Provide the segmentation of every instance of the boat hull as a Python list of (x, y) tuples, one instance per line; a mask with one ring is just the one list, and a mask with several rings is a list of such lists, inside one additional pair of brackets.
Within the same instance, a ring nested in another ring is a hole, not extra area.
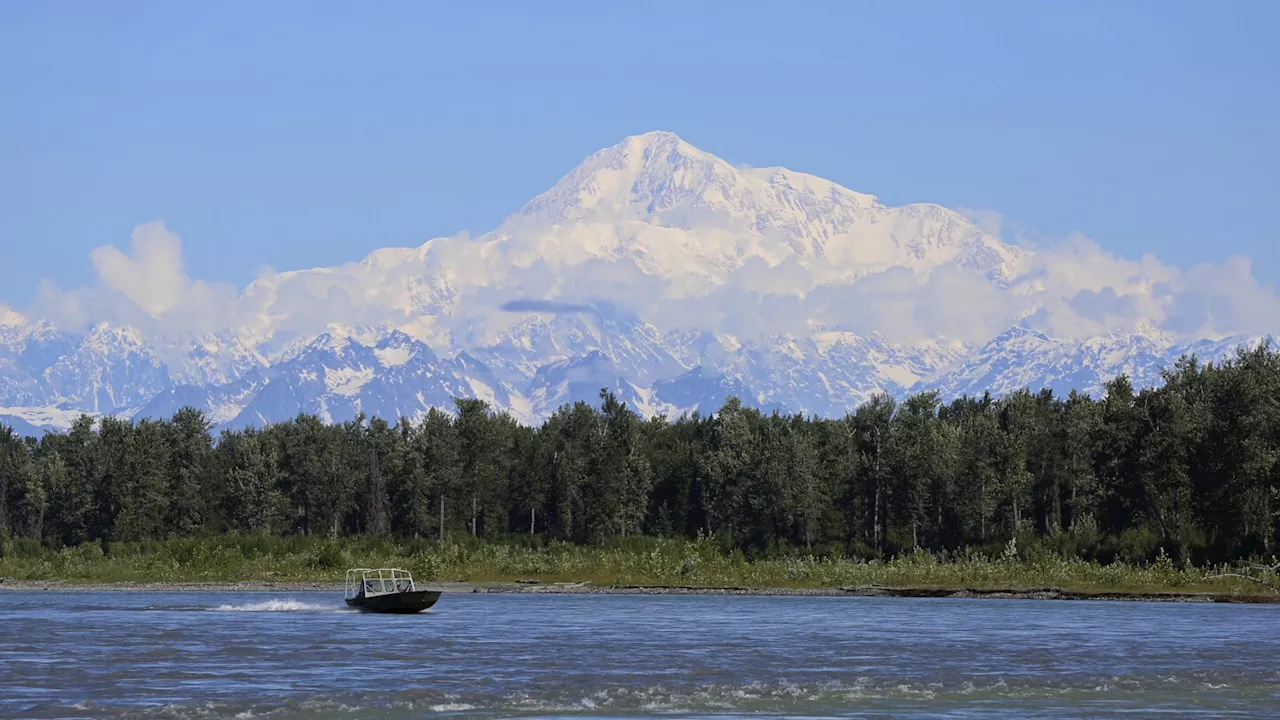
[(423, 590), (345, 599), (347, 604), (364, 612), (409, 614), (420, 612), (429, 608), (435, 604), (441, 595), (441, 591), (431, 591)]

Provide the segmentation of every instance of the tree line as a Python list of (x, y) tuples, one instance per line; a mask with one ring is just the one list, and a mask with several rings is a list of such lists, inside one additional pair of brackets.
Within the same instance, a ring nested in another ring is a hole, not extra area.
[(563, 406), (539, 427), (524, 426), (479, 399), (455, 399), (454, 413), (433, 409), (417, 421), (373, 418), (328, 425), (312, 414), (257, 429), (224, 430), (215, 438), (203, 413), (187, 407), (167, 420), (80, 417), (67, 432), (22, 439), (0, 424), (0, 535), (23, 537), (54, 546), (223, 533), (498, 537), (518, 533), (584, 544), (615, 536), (711, 537), (748, 553), (797, 551), (883, 557), (919, 548), (948, 553), (1000, 547), (1013, 538), (1052, 545), (1064, 554), (1100, 560), (1149, 558), (1162, 551), (1180, 561), (1206, 562), (1272, 554), (1280, 534), (1280, 352), (1265, 344), (1217, 364), (1185, 358), (1165, 372), (1162, 387), (1137, 391), (1123, 375), (1110, 382), (1101, 397), (1025, 390), (1002, 398), (968, 396), (943, 404), (933, 392), (898, 401), (879, 395), (839, 419), (763, 413), (731, 398), (715, 414), (646, 419), (602, 389), (599, 406), (581, 402)]

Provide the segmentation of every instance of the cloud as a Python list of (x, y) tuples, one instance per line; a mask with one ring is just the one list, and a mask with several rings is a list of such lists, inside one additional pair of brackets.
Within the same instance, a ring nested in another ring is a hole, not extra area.
[(848, 285), (831, 285), (816, 289), (808, 298), (815, 319), (824, 327), (862, 334), (878, 334), (893, 342), (909, 344), (937, 337), (946, 337), (967, 342), (983, 342), (1010, 326), (1029, 303), (1028, 298), (1021, 298), (975, 274), (953, 266), (943, 266), (923, 275), (904, 268), (893, 268), (866, 277)]
[(1058, 239), (1044, 235), (1006, 216), (997, 210), (986, 208), (973, 208), (958, 206), (954, 210), (969, 220), (981, 231), (1006, 243), (1028, 249), (1035, 249), (1045, 245), (1055, 245)]
[(1038, 292), (1033, 294), (1049, 320), (1047, 330), (1064, 337), (1078, 337), (1099, 332), (1155, 327), (1184, 338), (1270, 333), (1280, 326), (1280, 300), (1271, 287), (1262, 286), (1253, 275), (1250, 260), (1236, 256), (1220, 264), (1201, 264), (1186, 270), (1166, 264), (1150, 253), (1135, 261), (1111, 254), (1089, 239), (1075, 235), (1057, 246), (1037, 251), (1035, 261)]
[(1124, 319), (1135, 317), (1139, 302), (1131, 295), (1121, 297), (1113, 287), (1106, 287), (1099, 291), (1084, 289), (1068, 300), (1069, 307), (1083, 318), (1101, 324), (1106, 324), (1114, 318)]
[(34, 315), (50, 319), (63, 328), (77, 330), (101, 321), (111, 321), (130, 324), (149, 331), (159, 331), (168, 328), (183, 328), (188, 332), (209, 333), (238, 321), (234, 312), (236, 289), (232, 285), (191, 279), (184, 270), (181, 239), (158, 220), (134, 227), (128, 254), (111, 245), (98, 247), (89, 254), (99, 278), (99, 285), (64, 291), (47, 279), (40, 284)]
[(178, 236), (168, 231), (163, 222), (152, 222), (135, 227), (132, 234), (131, 251), (128, 255), (111, 245), (96, 248), (90, 255), (99, 277), (106, 286), (123, 294), (154, 318), (170, 310), (182, 301), (184, 292), (190, 288), (191, 282), (184, 272), (181, 243)]
[(23, 325), (27, 322), (25, 317), (13, 310), (7, 305), (0, 303), (0, 327), (7, 326), (19, 326)]
[(967, 218), (984, 233), (999, 238), (1003, 238), (1006, 222), (1005, 216), (997, 211), (984, 208), (969, 208), (961, 206), (954, 209)]
[[(104, 320), (133, 325), (147, 333), (179, 337), (230, 328), (251, 344), (271, 342), (273, 347), (341, 325), (353, 327), (399, 327), (442, 349), (456, 342), (468, 347), (490, 343), (529, 313), (589, 314), (609, 303), (666, 331), (710, 331), (758, 341), (775, 334), (805, 335), (818, 328), (878, 335), (905, 344), (941, 337), (981, 344), (1019, 321), (1064, 339), (1154, 327), (1186, 338), (1275, 331), (1280, 325), (1280, 297), (1257, 282), (1247, 257), (1180, 269), (1149, 255), (1134, 259), (1115, 255), (1079, 233), (1055, 240), (1033, 235), (1034, 249), (1024, 253), (1017, 276), (1004, 287), (954, 262), (925, 270), (896, 267), (836, 283), (848, 269), (869, 270), (855, 257), (872, 251), (871, 245), (833, 249), (826, 260), (839, 268), (807, 267), (796, 255), (750, 256), (716, 283), (705, 270), (753, 244), (698, 234), (725, 255), (692, 255), (675, 229), (663, 228), (629, 244), (608, 226), (580, 226), (558, 235), (537, 235), (537, 227), (509, 240), (504, 234), (433, 239), (421, 247), (384, 249), (359, 262), (307, 271), (279, 272), (266, 268), (242, 293), (229, 285), (190, 278), (183, 262), (181, 239), (160, 221), (135, 227), (127, 252), (108, 244), (90, 254), (99, 278), (92, 286), (65, 291), (45, 280), (27, 317), (48, 319), (75, 331)], [(969, 211), (989, 234), (1023, 232), (996, 212)], [(686, 272), (664, 278), (648, 270), (655, 256)]]
[(515, 300), (504, 303), (500, 306), (503, 311), (519, 313), (552, 313), (556, 314), (571, 313), (595, 313), (595, 308), (589, 305), (573, 303), (538, 300)]
[(802, 296), (812, 289), (815, 283), (810, 272), (792, 256), (775, 265), (771, 265), (761, 257), (750, 257), (729, 276), (726, 286), (731, 289), (767, 295), (798, 295)]
[(993, 210), (961, 208), (961, 212), (982, 229), (1004, 241), (1031, 249), (1025, 271), (1015, 282), (1014, 294), (1029, 301), (1024, 311), (1034, 325), (1050, 334), (1070, 338), (1155, 327), (1185, 339), (1243, 334), (1268, 334), (1280, 326), (1280, 300), (1274, 289), (1257, 283), (1249, 258), (1233, 257), (1221, 263), (1198, 265), (1188, 269), (1169, 265), (1150, 252), (1136, 259), (1115, 255), (1079, 232), (1063, 238), (1052, 238), (1036, 233)]
[(1280, 300), (1273, 288), (1261, 285), (1252, 274), (1252, 260), (1236, 255), (1220, 265), (1200, 264), (1180, 274), (1179, 282), (1162, 290), (1167, 300), (1166, 326), (1170, 331), (1187, 336), (1274, 332), (1280, 328)]

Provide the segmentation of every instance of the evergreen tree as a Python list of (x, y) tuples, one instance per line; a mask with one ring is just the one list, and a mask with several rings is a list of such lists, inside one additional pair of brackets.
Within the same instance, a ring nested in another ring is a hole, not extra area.
[(1052, 544), (1091, 558), (1153, 559), (1161, 550), (1182, 561), (1223, 561), (1272, 555), (1280, 538), (1280, 352), (1264, 344), (1215, 365), (1185, 357), (1165, 373), (1163, 386), (1137, 392), (1125, 376), (1111, 380), (1102, 399), (1024, 390), (1000, 399), (961, 397), (943, 406), (934, 392), (895, 401), (880, 394), (841, 419), (763, 413), (732, 397), (715, 414), (645, 419), (605, 389), (597, 407), (582, 401), (560, 408), (538, 427), (525, 427), (480, 400), (458, 398), (451, 413), (434, 408), (418, 421), (357, 418), (336, 425), (307, 414), (259, 429), (224, 430), (214, 443), (204, 414), (186, 407), (167, 420), (77, 419), (68, 431), (25, 440), (0, 425), (0, 532), (56, 546), (101, 541), (129, 541), (217, 532), (338, 535), (344, 533), (444, 538), (451, 529), (486, 537), (515, 531), (592, 544), (616, 535), (714, 536), (746, 552), (841, 547), (865, 557), (882, 557), (920, 547), (939, 551), (979, 547), (990, 553), (1014, 536), (1072, 534)]
[(26, 465), (26, 446), (8, 425), (0, 423), (0, 537), (7, 535), (11, 530), (9, 509), (13, 503), (10, 496), (17, 493), (17, 489), (22, 486), (21, 476), (25, 475)]
[(267, 435), (253, 428), (240, 432), (223, 430), (212, 460), (215, 476), (222, 479), (219, 495), (227, 527), (235, 532), (271, 534), (287, 529), (288, 503), (279, 486), (283, 478), (277, 467), (277, 448)]
[(191, 407), (183, 407), (163, 427), (170, 450), (168, 458), (168, 474), (169, 500), (167, 522), (170, 533), (181, 535), (192, 535), (200, 531), (209, 519), (206, 515), (208, 506), (217, 500), (209, 497), (211, 483), (204, 473), (211, 465), (212, 442), (211, 427), (203, 412)]
[(870, 540), (870, 544), (878, 553), (884, 549), (891, 507), (890, 500), (891, 477), (889, 449), (894, 427), (893, 419), (897, 405), (889, 395), (880, 394), (872, 397), (869, 402), (858, 408), (853, 419), (856, 429), (859, 465), (863, 470), (865, 480), (862, 484), (866, 507), (870, 508), (866, 535)]

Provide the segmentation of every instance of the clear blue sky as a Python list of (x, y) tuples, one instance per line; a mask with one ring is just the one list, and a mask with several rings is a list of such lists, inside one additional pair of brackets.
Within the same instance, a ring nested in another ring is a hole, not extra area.
[(573, 3), (281, 2), (5, 2), (0, 12), (0, 301), (25, 307), (43, 276), (69, 288), (92, 280), (89, 250), (104, 243), (125, 246), (134, 224), (161, 218), (184, 239), (190, 275), (244, 284), (264, 265), (285, 269), (353, 261), (378, 246), (416, 244), (435, 235), (487, 230), (594, 150), (634, 133), (663, 128), (731, 161), (809, 171), (895, 204), (916, 201), (992, 209), (1048, 235), (1080, 230), (1126, 256), (1154, 253), (1178, 266), (1248, 254), (1261, 281), (1280, 285), (1280, 42), (1280, 2), (713, 2)]

